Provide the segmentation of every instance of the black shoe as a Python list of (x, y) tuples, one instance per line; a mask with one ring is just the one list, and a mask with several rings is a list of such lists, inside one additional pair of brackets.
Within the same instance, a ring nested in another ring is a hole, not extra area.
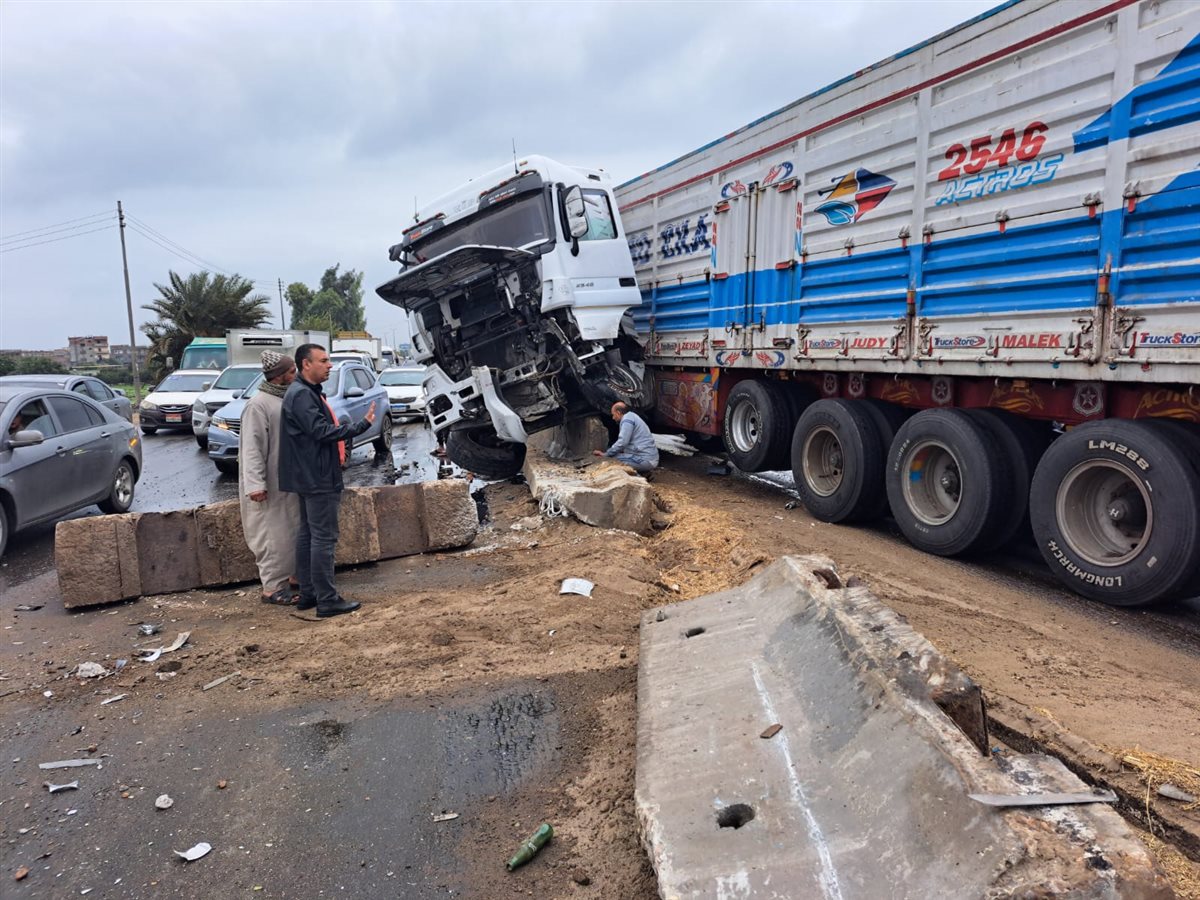
[(304, 611), (310, 610), (316, 608), (317, 604), (315, 597), (307, 600), (301, 597), (298, 601), (295, 607), (297, 610)]
[(361, 607), (361, 603), (357, 601), (351, 601), (339, 596), (338, 600), (331, 604), (324, 606), (317, 605), (316, 617), (320, 618), (325, 618), (353, 612)]

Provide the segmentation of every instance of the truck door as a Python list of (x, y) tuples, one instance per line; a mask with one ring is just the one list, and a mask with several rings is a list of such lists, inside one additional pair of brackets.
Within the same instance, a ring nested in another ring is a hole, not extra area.
[(711, 330), (718, 335), (723, 328), (728, 346), (749, 350), (747, 329), (755, 320), (753, 305), (754, 294), (753, 283), (755, 273), (757, 213), (760, 193), (756, 182), (744, 187), (738, 180), (722, 189), (730, 195), (720, 200), (713, 209), (717, 237), (716, 252), (716, 269), (714, 276)]

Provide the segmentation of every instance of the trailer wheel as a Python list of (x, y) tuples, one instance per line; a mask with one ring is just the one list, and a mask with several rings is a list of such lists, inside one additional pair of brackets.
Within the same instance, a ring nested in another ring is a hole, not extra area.
[(1138, 606), (1169, 599), (1189, 589), (1200, 563), (1200, 475), (1189, 459), (1190, 443), (1170, 430), (1144, 421), (1108, 420), (1081, 425), (1053, 441), (1035, 472), (1030, 503), (1033, 530), (1043, 556), (1060, 580), (1082, 595), (1115, 606)]
[(796, 425), (791, 448), (793, 477), (805, 508), (817, 519), (832, 523), (864, 520), (879, 515), (886, 500), (884, 476), (888, 446), (883, 439), (878, 424), (863, 402), (838, 399), (821, 399), (809, 406)]
[[(880, 464), (880, 469), (886, 481), (887, 455), (897, 431), (911, 415), (910, 411), (893, 403), (873, 398), (866, 398), (859, 401), (863, 410), (871, 417), (880, 433), (884, 457)], [(889, 510), (889, 502), (886, 489), (886, 482), (879, 492), (877, 509), (867, 512), (864, 517), (864, 521), (879, 518), (887, 514)]]
[(512, 477), (521, 471), (526, 456), (526, 445), (502, 441), (491, 430), (463, 431), (450, 431), (446, 443), (447, 456), (458, 466), (486, 480), (502, 480)]
[(899, 429), (889, 451), (886, 476), (887, 492), (892, 514), (905, 537), (917, 548), (936, 555), (952, 556), (968, 552), (987, 539), (1008, 514), (1008, 492), (1013, 473), (1007, 457), (993, 450), (991, 435), (966, 412), (955, 409), (935, 409), (918, 412)]
[(732, 462), (740, 469), (748, 472), (771, 471), (786, 468), (790, 454), (791, 438), (790, 417), (786, 398), (775, 384), (757, 380), (745, 380), (738, 383), (730, 392), (724, 415), (723, 436), (726, 449)]
[(1029, 421), (1001, 410), (991, 409), (973, 409), (967, 411), (972, 418), (986, 429), (993, 439), (993, 450), (1007, 456), (1012, 467), (1007, 514), (994, 532), (984, 536), (973, 549), (977, 551), (993, 550), (1009, 542), (1017, 533), (1027, 518), (1029, 495), (1034, 471), (1049, 442), (1049, 435)]
[[(1177, 441), (1181, 442), (1188, 448), (1186, 457), (1200, 477), (1200, 424), (1165, 418), (1153, 418), (1145, 420), (1148, 426), (1160, 429), (1175, 436)], [(1200, 598), (1200, 563), (1197, 563), (1196, 569), (1188, 585), (1184, 587), (1179, 595), (1180, 599), (1195, 597)]]

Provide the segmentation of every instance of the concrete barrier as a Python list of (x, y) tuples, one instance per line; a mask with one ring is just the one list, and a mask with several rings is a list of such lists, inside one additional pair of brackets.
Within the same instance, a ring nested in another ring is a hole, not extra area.
[(996, 808), (970, 798), (971, 793), (1009, 795), (1089, 791), (1085, 785), (1053, 757), (989, 752), (980, 691), (965, 675), (864, 587), (842, 589), (832, 562), (818, 557), (780, 559), (742, 587), (646, 613), (642, 619), (638, 690), (636, 803), (642, 837), (654, 867), (661, 897), (850, 898), (1170, 897), (1169, 885), (1144, 846), (1115, 811), (1101, 803)]
[(533, 497), (539, 501), (560, 505), (581, 521), (593, 526), (645, 533), (651, 531), (651, 519), (655, 510), (653, 490), (645, 479), (618, 463), (611, 461), (599, 461), (582, 469), (570, 464), (551, 460), (543, 452), (530, 449), (527, 454), (523, 472)]
[[(130, 598), (257, 580), (257, 566), (243, 536), (238, 501), (232, 500), (187, 510), (158, 513), (132, 513), (65, 520), (56, 524), (55, 561), (64, 606), (71, 608), (113, 602)], [(337, 565), (348, 565), (469, 545), (475, 539), (479, 519), (465, 480), (447, 480), (408, 485), (347, 489), (342, 499), (339, 541), (334, 553)]]

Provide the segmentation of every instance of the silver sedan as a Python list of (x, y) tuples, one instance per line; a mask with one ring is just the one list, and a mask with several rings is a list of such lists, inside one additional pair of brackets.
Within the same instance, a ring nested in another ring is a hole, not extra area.
[(132, 404), (123, 391), (113, 388), (94, 376), (66, 374), (28, 374), (26, 375), (11, 375), (0, 377), (0, 387), (10, 387), (15, 389), (20, 387), (70, 391), (93, 399), (112, 410), (128, 421), (132, 422)]
[(48, 522), (95, 503), (106, 513), (126, 512), (133, 502), (134, 488), (142, 470), (142, 446), (135, 427), (114, 412), (88, 397), (73, 392), (0, 385), (0, 556), (6, 546), (9, 534), (39, 523)]

